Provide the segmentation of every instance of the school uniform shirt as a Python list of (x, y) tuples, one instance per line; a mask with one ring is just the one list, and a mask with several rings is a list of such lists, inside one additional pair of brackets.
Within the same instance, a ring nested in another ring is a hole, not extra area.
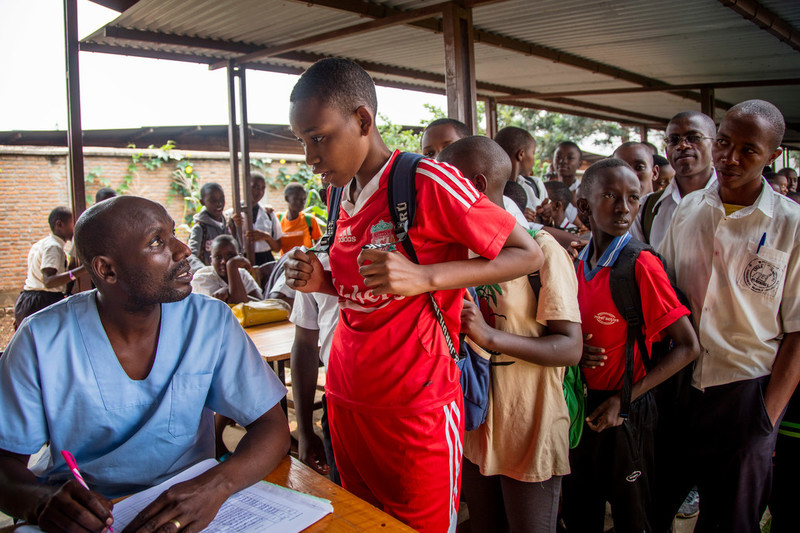
[[(339, 312), (338, 297), (322, 293), (304, 293), (297, 291), (289, 321), (296, 325), (306, 329), (319, 331), (319, 341), (320, 345), (319, 356), (323, 364), (327, 369), (334, 331), (338, 322)], [(321, 254), (317, 255), (325, 270), (331, 271), (327, 254)]]
[[(399, 152), (395, 151), (387, 163), (361, 192), (355, 204), (343, 197), (336, 235), (330, 253), (333, 283), (340, 297), (341, 315), (334, 336), (328, 369), (326, 391), (329, 403), (339, 402), (343, 406), (368, 414), (401, 416), (417, 414), (441, 407), (460, 394), (459, 372), (449, 353), (444, 336), (435, 317), (427, 293), (411, 297), (373, 294), (358, 271), (357, 257), (365, 244), (386, 244), (386, 249), (405, 255), (402, 245), (397, 244), (389, 208), (387, 186), (389, 169)], [(416, 173), (416, 216), (409, 233), (421, 265), (467, 259), (468, 249), (488, 259), (495, 259), (516, 224), (514, 218), (477, 191), (455, 167), (426, 158), (419, 162)], [(452, 339), (458, 338), (464, 289), (434, 292)]]
[(514, 217), (516, 221), (524, 227), (527, 227), (528, 222), (524, 215), (517, 204), (510, 198), (506, 196), (503, 196), (503, 203), (504, 209)]
[(762, 176), (762, 191), (754, 203), (727, 216), (719, 194), (719, 183), (686, 196), (676, 210), (667, 235), (659, 250), (675, 273), (678, 287), (689, 297), (694, 323), (702, 349), (695, 366), (693, 385), (699, 389), (770, 375), (784, 333), (800, 331), (800, 206), (772, 189)]
[[(219, 276), (213, 266), (204, 266), (194, 273), (191, 283), (193, 292), (204, 295), (213, 297), (214, 293), (223, 288), (228, 288), (228, 281)], [(240, 268), (238, 270), (246, 292), (249, 296), (255, 291), (257, 299), (263, 299), (263, 294), (258, 284), (246, 269)]]
[[(255, 205), (256, 214), (253, 225), (253, 229), (262, 231), (268, 234), (274, 239), (281, 239), (283, 234), (280, 223), (274, 213), (267, 214), (266, 210), (259, 204)], [(260, 253), (269, 251), (273, 251), (267, 242), (259, 240), (254, 243), (254, 249), (255, 253)], [(281, 250), (273, 250), (277, 252)]]
[(59, 302), (23, 322), (0, 359), (0, 448), (19, 454), (35, 454), (47, 442), (48, 449), (32, 470), (42, 482), (58, 485), (73, 478), (60, 453), (63, 449), (72, 452), (89, 487), (112, 499), (154, 486), (201, 460), (215, 457), (214, 411), (228, 417), (245, 426), (255, 421), (283, 397), (287, 391), (266, 364), (225, 303), (193, 293), (179, 302), (161, 304), (161, 319), (156, 356), (147, 378), (133, 381), (124, 371), (115, 354), (98, 315), (95, 291), (88, 291)]
[(54, 269), (57, 275), (67, 271), (67, 255), (65, 251), (65, 241), (53, 233), (32, 245), (27, 258), (27, 275), (23, 290), (30, 291), (64, 292), (66, 284), (55, 287), (47, 288), (44, 283), (42, 270), (47, 268)]
[(522, 186), (526, 193), (527, 199), (527, 203), (526, 208), (534, 210), (542, 203), (544, 199), (548, 198), (547, 192), (541, 180), (535, 177), (518, 175), (515, 181)]
[(282, 252), (286, 253), (296, 246), (304, 246), (309, 249), (313, 246), (313, 242), (318, 240), (322, 235), (321, 231), (315, 217), (309, 214), (311, 226), (310, 231), (305, 212), (301, 212), (297, 218), (290, 221), (284, 213), (280, 222), (283, 235), (281, 243)]
[[(464, 456), (478, 466), (484, 476), (503, 475), (524, 482), (542, 482), (554, 476), (569, 474), (569, 415), (563, 392), (564, 367), (549, 367), (537, 365), (503, 354), (490, 356), (492, 363), (489, 402), (486, 420), (478, 429), (464, 433)], [(496, 329), (523, 336), (538, 337), (547, 334), (546, 326), (550, 320), (563, 320), (579, 323), (581, 319), (577, 298), (577, 282), (570, 257), (551, 235), (541, 230), (534, 236), (544, 255), (544, 265), (540, 271), (541, 287), (538, 301), (526, 275), (497, 285), (496, 301), (486, 298)]]
[(203, 265), (210, 265), (211, 246), (213, 241), (217, 236), (231, 233), (225, 221), (218, 221), (211, 217), (204, 206), (200, 212), (193, 215), (193, 224), (187, 244), (196, 260), (189, 259), (193, 272)]
[[(578, 300), (581, 312), (583, 335), (591, 334), (590, 345), (606, 349), (606, 358), (604, 366), (582, 369), (588, 389), (596, 390), (621, 390), (623, 385), (627, 339), (627, 324), (614, 303), (610, 288), (610, 268), (615, 264), (620, 252), (632, 238), (630, 233), (614, 238), (593, 269), (589, 268), (587, 261), (593, 252), (593, 238), (579, 256), (579, 264), (577, 270), (578, 288)], [(640, 294), (644, 322), (643, 331), (647, 348), (651, 349), (652, 343), (662, 339), (661, 331), (680, 318), (689, 315), (689, 311), (678, 299), (660, 260), (650, 252), (644, 251), (638, 255), (635, 266), (635, 276)], [(646, 373), (639, 348), (635, 345), (633, 382), (640, 381)]]
[[(644, 206), (647, 199), (650, 195), (655, 193), (650, 193), (642, 198), (640, 202), (641, 208), (630, 229), (630, 231), (633, 237), (643, 242), (648, 242), (654, 249), (658, 249), (666, 236), (671, 221), (675, 211), (682, 199), (676, 180), (672, 179), (659, 198), (655, 203), (653, 207), (656, 211), (652, 223), (649, 242), (645, 240), (643, 227), (644, 213)], [(717, 182), (713, 171), (704, 188), (708, 188)]]

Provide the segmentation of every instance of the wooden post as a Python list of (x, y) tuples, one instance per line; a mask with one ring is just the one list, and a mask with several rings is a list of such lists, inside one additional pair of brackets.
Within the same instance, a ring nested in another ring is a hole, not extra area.
[(715, 104), (715, 92), (714, 88), (710, 88), (702, 87), (701, 90), (701, 112), (714, 119)]
[[(240, 65), (238, 69), (239, 85), (240, 128), (241, 164), (241, 173), (244, 190), (245, 203), (246, 207), (245, 214), (245, 227), (252, 230), (254, 221), (252, 214), (253, 203), (251, 186), (249, 142), (249, 127), (247, 115), (246, 72), (246, 68)], [(255, 266), (255, 258), (254, 245), (251, 241), (246, 243), (246, 255), (249, 261)]]
[(639, 128), (640, 138), (640, 142), (644, 142), (643, 143), (648, 141), (648, 127), (645, 125), (640, 125)]
[(461, 121), (465, 123), (474, 135), (477, 128), (477, 112), (476, 105), (477, 95), (475, 78), (473, 33), (471, 8), (466, 8), (458, 2), (450, 2), (443, 7), (443, 31), (445, 51), (445, 74), (448, 116)]
[(492, 138), (497, 134), (498, 128), (497, 102), (495, 98), (489, 97), (486, 102), (485, 116), (486, 120), (486, 133), (487, 137)]
[(80, 100), (79, 56), (78, 35), (77, 0), (64, 0), (65, 47), (66, 51), (66, 71), (68, 118), (68, 142), (70, 187), (73, 216), (77, 219), (86, 208), (84, 173), (84, 164)]

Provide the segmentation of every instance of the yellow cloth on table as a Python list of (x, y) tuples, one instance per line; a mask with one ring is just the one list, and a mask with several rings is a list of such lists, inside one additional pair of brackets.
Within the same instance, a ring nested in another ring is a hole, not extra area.
[(268, 323), (282, 321), (288, 319), (291, 309), (287, 302), (277, 299), (266, 299), (268, 300), (246, 302), (232, 305), (231, 309), (238, 320), (243, 327), (248, 327)]

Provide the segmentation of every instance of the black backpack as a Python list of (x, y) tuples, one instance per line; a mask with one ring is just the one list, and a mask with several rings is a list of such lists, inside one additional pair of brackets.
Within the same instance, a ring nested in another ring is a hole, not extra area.
[[(656, 256), (664, 264), (663, 258), (649, 245), (632, 238), (619, 254), (615, 263), (611, 268), (609, 282), (612, 298), (621, 315), (628, 325), (627, 332), (625, 367), (620, 413), (620, 417), (626, 418), (630, 412), (631, 394), (633, 382), (634, 346), (638, 345), (646, 370), (650, 371), (672, 347), (672, 340), (668, 337), (653, 344), (651, 353), (647, 349), (643, 332), (644, 321), (640, 293), (635, 276), (635, 264), (640, 253), (645, 250)], [(689, 390), (694, 364), (689, 364), (657, 387), (654, 392), (660, 407), (663, 403), (665, 408), (672, 406), (685, 405), (688, 400)], [(681, 303), (689, 308), (688, 298), (677, 288), (674, 282), (670, 280), (671, 285)]]

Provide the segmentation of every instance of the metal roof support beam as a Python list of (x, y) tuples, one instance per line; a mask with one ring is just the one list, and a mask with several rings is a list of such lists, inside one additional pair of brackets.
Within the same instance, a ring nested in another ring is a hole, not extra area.
[(713, 88), (702, 88), (701, 91), (701, 112), (709, 117), (714, 118), (715, 102), (715, 92)]
[[(545, 104), (534, 103), (522, 101), (512, 101), (504, 104), (522, 108), (546, 111), (556, 113), (567, 114), (612, 122), (616, 122), (622, 125), (636, 127), (643, 123), (625, 121), (617, 117), (588, 112), (582, 110), (578, 110)], [(659, 118), (659, 121), (648, 123), (648, 127), (655, 129), (662, 129), (666, 127), (667, 121)]]
[[(239, 229), (243, 235), (246, 229), (252, 229), (254, 222), (252, 208), (253, 208), (252, 185), (250, 170), (249, 128), (247, 110), (246, 75), (246, 69), (240, 66), (237, 70), (237, 74), (239, 81), (240, 138), (241, 158), (241, 184), (243, 181), (245, 202), (246, 207), (245, 214), (245, 228)], [(255, 265), (255, 260), (254, 243), (248, 241), (246, 244), (246, 255), (251, 264)]]
[(477, 111), (476, 107), (477, 95), (474, 60), (474, 46), (472, 34), (472, 14), (470, 8), (466, 8), (455, 2), (449, 2), (443, 5), (443, 31), (445, 54), (445, 78), (448, 116), (465, 123), (473, 134), (477, 129)]
[(573, 97), (654, 92), (677, 92), (683, 89), (716, 89), (777, 86), (800, 85), (800, 78), (786, 78), (784, 79), (776, 79), (730, 82), (703, 83), (675, 85), (661, 85), (645, 87), (634, 87), (610, 89), (581, 90), (563, 91), (548, 93), (519, 93), (515, 95), (497, 97), (499, 102), (506, 100), (523, 98), (554, 99), (568, 96)]
[(734, 11), (753, 23), (763, 30), (773, 35), (786, 44), (797, 51), (800, 51), (800, 31), (787, 22), (782, 19), (776, 14), (755, 0), (719, 0), (722, 5)]
[(228, 119), (229, 117), (228, 130), (228, 137), (230, 157), (231, 188), (233, 199), (233, 208), (235, 213), (241, 213), (241, 201), (238, 157), (239, 151), (239, 139), (237, 135), (236, 96), (235, 85), (236, 71), (232, 61), (227, 69)]
[(73, 215), (76, 219), (86, 209), (83, 148), (80, 100), (79, 57), (78, 24), (77, 0), (64, 0), (63, 6), (64, 10), (67, 94), (68, 120), (68, 142), (71, 200)]

